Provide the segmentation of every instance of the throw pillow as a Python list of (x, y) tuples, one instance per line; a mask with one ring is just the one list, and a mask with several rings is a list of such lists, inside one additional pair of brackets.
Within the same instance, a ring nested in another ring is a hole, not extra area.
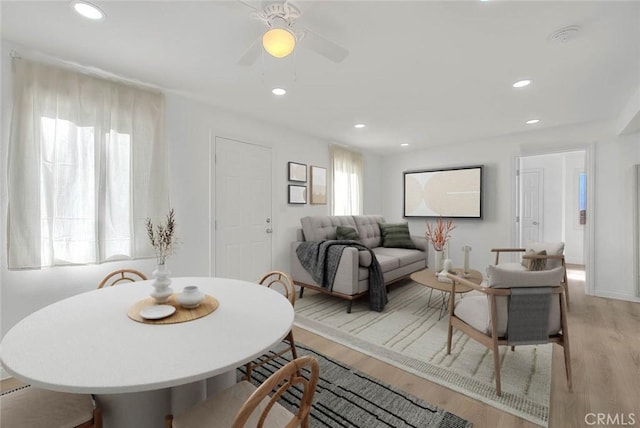
[(402, 248), (415, 249), (416, 247), (411, 239), (407, 222), (403, 223), (379, 223), (379, 225), (382, 237), (382, 246), (388, 248)]
[(350, 226), (343, 225), (339, 225), (336, 229), (336, 240), (354, 240), (359, 241), (360, 237), (357, 231), (354, 227)]
[[(530, 271), (541, 271), (546, 269), (546, 265), (547, 259), (543, 258), (539, 259), (523, 259), (523, 266), (528, 267)], [(526, 252), (527, 255), (547, 255), (546, 249), (539, 252), (531, 249)]]

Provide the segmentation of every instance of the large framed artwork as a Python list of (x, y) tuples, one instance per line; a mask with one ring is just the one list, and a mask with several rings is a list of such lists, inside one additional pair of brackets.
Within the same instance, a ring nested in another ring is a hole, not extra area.
[(288, 162), (288, 180), (294, 182), (307, 182), (307, 166), (308, 165), (294, 162)]
[(415, 171), (404, 171), (404, 217), (433, 217), (460, 218), (482, 218), (483, 185), (483, 165)]
[(289, 204), (307, 204), (307, 187), (299, 185), (288, 185), (288, 200)]
[(315, 166), (310, 166), (311, 174), (310, 172), (311, 180), (311, 204), (327, 204), (327, 172), (326, 168)]

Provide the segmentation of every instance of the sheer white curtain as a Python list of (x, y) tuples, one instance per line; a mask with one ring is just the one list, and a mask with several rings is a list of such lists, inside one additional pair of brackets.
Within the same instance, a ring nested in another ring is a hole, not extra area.
[(167, 213), (169, 205), (167, 147), (164, 137), (164, 98), (162, 94), (141, 89), (108, 80), (22, 59), (14, 59), (14, 100), (8, 166), (8, 267), (14, 269), (73, 264), (99, 263), (108, 260), (152, 255), (146, 236), (144, 221), (146, 217), (161, 218)]
[(333, 144), (330, 148), (333, 190), (332, 209), (334, 215), (355, 215), (362, 214), (363, 200), (363, 162), (361, 154)]

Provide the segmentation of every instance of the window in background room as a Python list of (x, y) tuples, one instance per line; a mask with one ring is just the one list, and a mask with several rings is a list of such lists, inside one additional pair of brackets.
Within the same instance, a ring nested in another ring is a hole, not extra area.
[(586, 197), (587, 193), (587, 189), (586, 172), (579, 172), (578, 180), (579, 186), (579, 225), (586, 225), (586, 204), (587, 202)]
[(332, 170), (331, 171), (333, 187), (332, 209), (333, 215), (357, 215), (362, 214), (363, 198), (362, 199), (363, 175), (363, 166), (362, 155), (339, 146), (333, 145), (330, 148)]
[(8, 264), (10, 269), (30, 268), (74, 264), (98, 263), (110, 260), (150, 256), (144, 220), (161, 218), (168, 209), (167, 147), (164, 138), (164, 100), (162, 94), (51, 66), (14, 58), (14, 104), (10, 142), (8, 177), (9, 208), (8, 225)]

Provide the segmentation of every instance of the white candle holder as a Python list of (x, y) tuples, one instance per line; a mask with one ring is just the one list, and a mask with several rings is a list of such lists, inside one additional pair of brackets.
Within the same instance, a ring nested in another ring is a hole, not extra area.
[(462, 250), (464, 254), (464, 260), (463, 277), (466, 278), (470, 277), (469, 260), (469, 253), (471, 252), (472, 248), (472, 247), (466, 245), (462, 247)]

